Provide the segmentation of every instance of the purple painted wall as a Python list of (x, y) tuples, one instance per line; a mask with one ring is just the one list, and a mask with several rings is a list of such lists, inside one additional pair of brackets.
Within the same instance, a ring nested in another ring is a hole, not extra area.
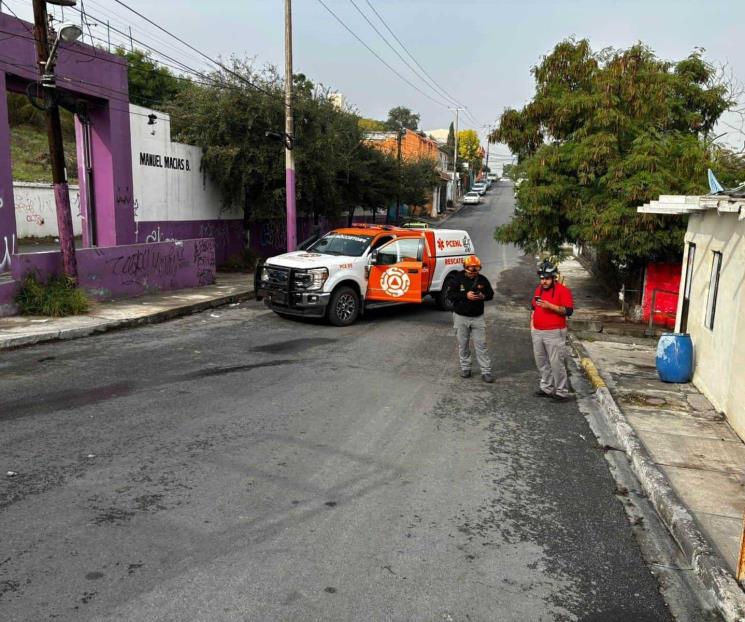
[(0, 317), (14, 314), (17, 311), (15, 303), (15, 298), (18, 292), (19, 286), (17, 282), (13, 281), (0, 283)]
[[(134, 242), (134, 212), (132, 196), (132, 176), (130, 152), (127, 64), (126, 60), (87, 45), (62, 43), (60, 47), (56, 68), (57, 86), (88, 102), (91, 121), (91, 149), (96, 207), (96, 220), (99, 245), (129, 244)], [(24, 92), (27, 84), (38, 80), (35, 47), (31, 24), (0, 12), (0, 29), (4, 34), (0, 59), (0, 200), (0, 246), (7, 237), (9, 244), (16, 233), (12, 188), (12, 180), (6, 90)], [(77, 144), (80, 180), (85, 180), (84, 169), (83, 144), (80, 140)], [(5, 248), (0, 247), (0, 257)]]
[[(78, 249), (77, 254), (80, 286), (91, 296), (99, 300), (105, 300), (124, 297), (132, 297), (153, 292), (211, 285), (215, 280), (215, 247), (213, 239), (192, 239), (187, 240), (125, 246)], [(15, 255), (13, 265), (13, 277), (20, 281), (27, 272), (35, 270), (42, 280), (61, 272), (61, 252), (51, 252)]]
[(225, 263), (230, 257), (241, 253), (244, 247), (242, 224), (242, 220), (207, 220), (203, 221), (143, 221), (137, 223), (136, 236), (136, 243), (150, 243), (171, 240), (180, 240), (200, 238), (213, 238), (215, 242), (215, 252), (216, 262), (218, 266)]

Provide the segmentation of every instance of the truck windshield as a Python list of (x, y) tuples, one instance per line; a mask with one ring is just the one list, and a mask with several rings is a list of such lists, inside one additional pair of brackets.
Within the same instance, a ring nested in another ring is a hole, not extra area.
[(333, 255), (338, 255), (359, 257), (364, 253), (372, 240), (372, 236), (363, 236), (335, 233), (329, 233), (307, 249), (310, 252)]

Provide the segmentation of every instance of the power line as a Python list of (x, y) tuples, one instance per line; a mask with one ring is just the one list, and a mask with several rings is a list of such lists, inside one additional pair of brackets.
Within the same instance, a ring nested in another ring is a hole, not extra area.
[[(176, 40), (226, 72), (258, 91), (263, 92), (269, 96), (274, 97), (274, 95), (261, 87), (255, 84), (240, 74), (232, 70), (174, 34), (147, 17), (138, 11), (129, 6), (121, 0), (113, 0), (118, 4), (136, 15), (145, 21)], [(292, 80), (292, 76), (285, 76), (285, 79)]]
[[(384, 42), (413, 73), (419, 79), (438, 96), (442, 96), (440, 92), (429, 83), (422, 76), (399, 52), (380, 31), (368, 17), (359, 7), (354, 0), (349, 0), (352, 5)], [(448, 98), (450, 99), (457, 104), (457, 101)]]
[(447, 104), (443, 102), (435, 100), (435, 99), (415, 85), (393, 67), (386, 61), (356, 34), (335, 12), (329, 8), (327, 4), (322, 0), (317, 0), (344, 28), (361, 44), (383, 64), (403, 81), (413, 88), (428, 99), (440, 106), (447, 108)]
[(416, 59), (375, 8), (369, 0), (365, 1), (384, 26), (396, 41), (417, 66), (442, 93), (459, 107), (465, 107), (464, 105), (446, 91), (443, 87), (438, 84)]

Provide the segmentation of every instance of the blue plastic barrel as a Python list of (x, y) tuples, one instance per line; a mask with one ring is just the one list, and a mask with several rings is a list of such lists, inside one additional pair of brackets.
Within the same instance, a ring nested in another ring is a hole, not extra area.
[(663, 382), (676, 383), (686, 383), (691, 380), (693, 373), (693, 344), (689, 334), (675, 333), (668, 333), (661, 336), (658, 343), (656, 355), (656, 367), (659, 377)]

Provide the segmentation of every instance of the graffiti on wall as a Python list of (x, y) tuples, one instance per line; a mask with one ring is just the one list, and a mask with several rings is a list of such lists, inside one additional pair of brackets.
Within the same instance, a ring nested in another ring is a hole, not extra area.
[(149, 234), (145, 238), (145, 243), (157, 243), (166, 241), (170, 241), (174, 242), (178, 239), (171, 237), (167, 237), (162, 235), (160, 225)]
[(0, 272), (5, 272), (10, 270), (11, 266), (11, 256), (15, 254), (15, 248), (16, 236), (11, 234), (10, 243), (7, 236), (3, 236), (4, 246), (4, 250), (0, 257)]
[[(53, 188), (47, 184), (32, 184), (16, 182), (13, 187), (16, 225), (18, 238), (54, 236), (58, 235), (56, 207)], [(70, 195), (73, 220), (73, 230), (77, 236), (82, 232), (80, 209), (81, 211), (80, 194), (76, 186), (70, 186)]]
[(161, 281), (170, 277), (174, 277), (179, 270), (189, 265), (189, 262), (185, 255), (183, 245), (176, 244), (172, 246), (147, 248), (135, 247), (120, 255), (112, 257), (106, 260), (107, 271), (124, 285), (136, 284), (145, 286), (154, 280)]
[(215, 244), (205, 239), (198, 239), (194, 245), (194, 251), (193, 262), (196, 267), (198, 280), (200, 286), (210, 285), (214, 283), (214, 276), (216, 263), (215, 250)]

